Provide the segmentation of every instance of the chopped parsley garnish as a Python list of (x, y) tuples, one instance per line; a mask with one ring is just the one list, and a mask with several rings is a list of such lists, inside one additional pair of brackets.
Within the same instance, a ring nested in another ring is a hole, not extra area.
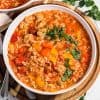
[(46, 35), (50, 37), (51, 40), (53, 40), (57, 38), (62, 38), (64, 33), (64, 31), (62, 27), (58, 27), (54, 26), (53, 28), (48, 30)]
[(75, 48), (71, 50), (71, 53), (73, 57), (77, 60), (80, 60), (81, 56), (81, 55), (80, 51)]
[(64, 64), (66, 68), (69, 67), (69, 60), (71, 60), (67, 58), (66, 57), (65, 62)]
[(62, 77), (61, 78), (61, 79), (63, 82), (70, 78), (73, 72), (69, 67), (70, 66), (69, 63), (70, 59), (66, 58), (65, 61), (64, 66), (65, 64), (66, 69)]
[(77, 45), (77, 41), (74, 40), (70, 35), (66, 34), (65, 33), (64, 37), (69, 43), (73, 43), (73, 44)]
[(66, 68), (66, 70), (61, 78), (61, 79), (63, 82), (70, 78), (73, 72), (70, 68)]
[(57, 28), (55, 27), (52, 29), (48, 30), (46, 35), (50, 37), (51, 41), (52, 40), (57, 38), (56, 32), (57, 34)]
[(54, 40), (58, 38), (61, 40), (61, 39), (65, 39), (67, 42), (72, 43), (76, 45), (77, 45), (77, 41), (76, 41), (72, 38), (73, 37), (69, 35), (64, 32), (64, 28), (62, 27), (58, 27), (54, 26), (53, 28), (48, 30), (46, 34), (46, 36), (47, 36), (51, 39), (49, 40)]

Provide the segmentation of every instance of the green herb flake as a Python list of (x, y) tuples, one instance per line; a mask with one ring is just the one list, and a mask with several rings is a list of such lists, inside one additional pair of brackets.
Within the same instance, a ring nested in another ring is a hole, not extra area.
[(50, 40), (54, 40), (58, 38), (60, 39), (64, 39), (70, 43), (72, 43), (76, 45), (77, 45), (77, 41), (76, 41), (72, 38), (73, 37), (69, 35), (65, 33), (64, 32), (64, 28), (62, 27), (58, 27), (54, 26), (54, 28), (47, 31), (46, 36), (49, 36)]
[(79, 98), (79, 100), (85, 100), (86, 92), (84, 95)]
[(52, 29), (48, 30), (46, 35), (50, 37), (51, 41), (52, 40), (59, 38), (62, 38), (64, 33), (64, 29), (62, 27), (58, 27), (54, 26)]
[(78, 44), (77, 41), (74, 40), (71, 36), (66, 34), (64, 37), (69, 43), (72, 43), (76, 45)]
[(74, 49), (72, 49), (71, 53), (73, 57), (77, 60), (80, 60), (81, 55), (79, 49), (78, 51), (75, 47)]
[(61, 26), (58, 31), (57, 30), (58, 36), (59, 38), (63, 38), (64, 36), (64, 30)]
[(50, 30), (48, 30), (46, 35), (50, 37), (51, 40), (58, 38), (57, 37), (55, 33), (56, 29), (54, 28)]
[(70, 59), (66, 58), (65, 61), (65, 63), (64, 64), (66, 68), (69, 67), (69, 63)]
[(71, 76), (73, 72), (70, 68), (69, 69), (68, 67), (61, 78), (62, 81), (64, 82), (71, 77)]

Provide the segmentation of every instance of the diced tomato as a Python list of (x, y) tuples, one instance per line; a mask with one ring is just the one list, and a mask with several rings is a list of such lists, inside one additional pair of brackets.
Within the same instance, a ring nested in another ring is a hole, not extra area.
[(43, 56), (49, 56), (50, 52), (53, 47), (53, 44), (52, 43), (48, 41), (44, 41), (42, 44), (42, 49), (40, 50), (40, 54)]
[(42, 44), (43, 47), (46, 48), (52, 48), (53, 46), (54, 45), (50, 42), (46, 41), (45, 40)]
[(18, 68), (18, 73), (22, 74), (26, 74), (27, 69), (25, 68), (27, 67), (21, 66), (19, 67)]
[(40, 52), (41, 55), (44, 56), (49, 56), (51, 49), (47, 48), (42, 48), (42, 50)]
[(16, 32), (12, 35), (11, 39), (11, 43), (12, 41), (13, 43), (17, 41), (18, 39), (18, 33)]
[(26, 58), (23, 56), (19, 56), (19, 57), (15, 59), (15, 63), (18, 65), (21, 65), (23, 61), (26, 61)]
[(22, 54), (22, 55), (26, 53), (27, 52), (27, 48), (28, 47), (24, 46), (18, 49), (18, 53)]

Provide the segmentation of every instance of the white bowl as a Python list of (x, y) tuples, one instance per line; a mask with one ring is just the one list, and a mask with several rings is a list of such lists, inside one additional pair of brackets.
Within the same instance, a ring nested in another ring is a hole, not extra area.
[(22, 10), (29, 6), (34, 2), (39, 1), (37, 0), (30, 0), (25, 3), (17, 7), (8, 9), (0, 9), (0, 12), (7, 12), (5, 13), (10, 12), (21, 10)]
[[(9, 27), (5, 36), (3, 46), (3, 55), (6, 66), (9, 72), (16, 82), (17, 82), (23, 87), (33, 92), (46, 95), (54, 95), (59, 94), (70, 91), (71, 90), (78, 87), (79, 85), (83, 83), (83, 82), (88, 76), (92, 70), (95, 64), (97, 53), (97, 49), (95, 37), (90, 27), (86, 21), (78, 14), (74, 11), (73, 11), (70, 9), (62, 6), (50, 4), (45, 4), (47, 5), (40, 5), (29, 9), (25, 11), (16, 18)], [(8, 51), (8, 44), (12, 35), (16, 28), (25, 17), (37, 12), (44, 11), (46, 10), (60, 10), (64, 12), (66, 12), (70, 14), (76, 18), (83, 26), (87, 32), (91, 42), (92, 48), (92, 55), (89, 67), (86, 73), (82, 79), (74, 85), (66, 89), (61, 90), (56, 92), (45, 92), (40, 90), (34, 89), (26, 85), (17, 78), (14, 73), (10, 66), (8, 56), (7, 57)]]

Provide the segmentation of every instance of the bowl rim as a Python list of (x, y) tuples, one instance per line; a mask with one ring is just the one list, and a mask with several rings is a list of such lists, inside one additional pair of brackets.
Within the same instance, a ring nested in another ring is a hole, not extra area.
[[(43, 5), (39, 5), (31, 8), (27, 10), (22, 13), (17, 17), (15, 19), (11, 24), (8, 29), (5, 36), (3, 44), (3, 57), (7, 68), (10, 74), (16, 82), (20, 84), (21, 86), (30, 91), (33, 92), (40, 94), (47, 95), (55, 95), (71, 91), (71, 90), (76, 88), (85, 81), (88, 76), (91, 72), (95, 64), (96, 59), (97, 55), (97, 49), (96, 40), (92, 30), (91, 29), (87, 22), (77, 13), (71, 9), (69, 8), (64, 7), (64, 6), (53, 4), (47, 4)], [(54, 92), (49, 92), (43, 91), (36, 89), (30, 87), (26, 85), (17, 78), (17, 75), (16, 77), (9, 63), (8, 56), (7, 57), (8, 51), (8, 44), (13, 33), (16, 28), (19, 24), (25, 17), (33, 14), (34, 13), (42, 11), (46, 11), (47, 10), (60, 10), (67, 13), (71, 14), (73, 16), (80, 22), (87, 32), (87, 34), (88, 34), (91, 41), (92, 51), (92, 55), (89, 67), (86, 73), (81, 80), (77, 82), (77, 83), (66, 89), (61, 90)]]
[(0, 12), (8, 12), (20, 10), (30, 5), (30, 4), (35, 2), (39, 0), (30, 0), (25, 3), (17, 7), (6, 9), (0, 9)]

